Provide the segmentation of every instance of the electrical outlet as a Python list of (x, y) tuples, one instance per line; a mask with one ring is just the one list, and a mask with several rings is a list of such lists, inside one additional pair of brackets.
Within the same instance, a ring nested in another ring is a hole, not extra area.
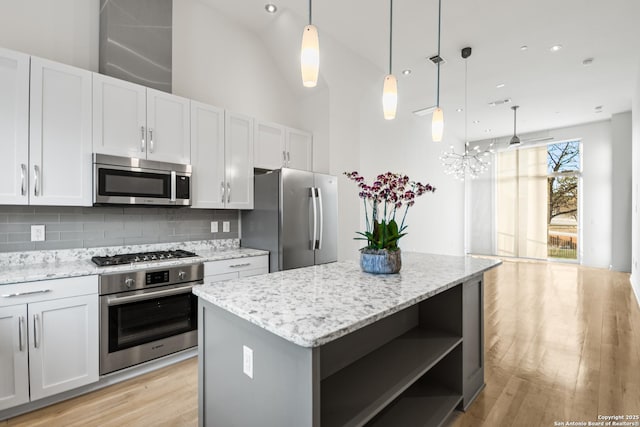
[(32, 225), (31, 228), (31, 241), (44, 241), (45, 239), (45, 225)]
[(248, 347), (243, 345), (243, 373), (249, 377), (249, 378), (253, 379), (253, 350)]
[(228, 221), (223, 221), (223, 232), (227, 233), (230, 232), (230, 222)]
[(211, 221), (211, 233), (217, 233), (218, 231), (218, 222), (216, 221)]

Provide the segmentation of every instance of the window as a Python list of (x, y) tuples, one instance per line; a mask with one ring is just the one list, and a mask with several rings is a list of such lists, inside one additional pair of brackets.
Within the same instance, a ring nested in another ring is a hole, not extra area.
[(548, 258), (578, 259), (578, 213), (579, 181), (581, 168), (580, 145), (579, 141), (566, 142), (548, 145), (547, 156), (548, 170), (547, 174), (548, 198), (547, 221), (548, 229)]
[(496, 171), (496, 251), (498, 255), (544, 259), (549, 258), (578, 259), (579, 213), (579, 191), (581, 166), (580, 141), (570, 141), (505, 151), (498, 153)]

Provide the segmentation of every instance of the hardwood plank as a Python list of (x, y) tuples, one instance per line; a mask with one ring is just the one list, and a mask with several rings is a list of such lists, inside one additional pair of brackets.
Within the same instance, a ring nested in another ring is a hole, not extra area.
[[(505, 261), (502, 266), (487, 273), (485, 279), (485, 388), (466, 413), (457, 412), (449, 424), (456, 427), (551, 426), (556, 421), (578, 420), (597, 421), (597, 414), (636, 414), (640, 412), (640, 371), (637, 367), (640, 359), (640, 310), (630, 287), (628, 274), (558, 263)], [(0, 427), (27, 426), (53, 427), (58, 426), (197, 426), (197, 364), (195, 358), (167, 368), (55, 405), (0, 423)]]
[(193, 358), (148, 374), (69, 400), (8, 420), (6, 427), (42, 426), (47, 427), (57, 426), (74, 427), (88, 426), (113, 427), (129, 426), (133, 427), (160, 426), (197, 426), (197, 359)]
[(640, 310), (630, 287), (628, 274), (567, 264), (517, 261), (505, 261), (502, 266), (488, 273), (485, 279), (485, 340), (486, 362), (485, 375), (486, 387), (466, 413), (458, 413), (450, 424), (454, 426), (550, 426), (556, 421), (579, 420), (596, 421), (599, 413), (637, 414), (640, 410), (640, 395), (634, 391), (640, 389), (640, 371), (635, 367), (640, 359)]

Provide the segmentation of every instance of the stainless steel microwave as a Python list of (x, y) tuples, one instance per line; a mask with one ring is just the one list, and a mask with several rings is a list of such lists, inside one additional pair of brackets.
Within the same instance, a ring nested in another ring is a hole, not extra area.
[(191, 206), (191, 165), (177, 164), (100, 154), (93, 154), (94, 174), (94, 192), (93, 203), (97, 205), (114, 204), (172, 206)]

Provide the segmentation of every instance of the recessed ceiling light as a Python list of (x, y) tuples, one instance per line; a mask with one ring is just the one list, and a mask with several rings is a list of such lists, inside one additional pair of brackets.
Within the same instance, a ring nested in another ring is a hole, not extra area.
[(528, 48), (528, 46), (526, 45), (522, 45), (520, 48), (521, 51), (526, 51)]
[(504, 88), (505, 86), (505, 84), (503, 83), (499, 83), (501, 84), (497, 84), (496, 87), (497, 88)]
[(550, 48), (550, 51), (555, 52), (556, 52), (562, 49), (563, 46), (558, 44), (559, 45), (555, 45)]
[(491, 132), (491, 129), (485, 129), (484, 132), (487, 133)]
[(603, 107), (604, 106), (601, 105), (597, 106), (594, 108), (595, 112), (601, 112), (603, 108)]
[(412, 70), (410, 69), (406, 69), (402, 71), (402, 74), (406, 76), (411, 74), (412, 72)]
[(481, 122), (478, 120), (474, 120), (473, 122), (474, 124), (478, 124)]
[(490, 102), (488, 105), (491, 107), (494, 107), (498, 104), (495, 102)]
[(582, 63), (584, 66), (588, 66), (592, 64), (594, 60), (593, 58), (587, 58), (582, 61)]
[(464, 111), (463, 110), (462, 108), (459, 108), (455, 111), (460, 112)]
[(273, 14), (277, 12), (277, 6), (274, 4), (270, 3), (265, 5), (265, 11), (271, 14)]

